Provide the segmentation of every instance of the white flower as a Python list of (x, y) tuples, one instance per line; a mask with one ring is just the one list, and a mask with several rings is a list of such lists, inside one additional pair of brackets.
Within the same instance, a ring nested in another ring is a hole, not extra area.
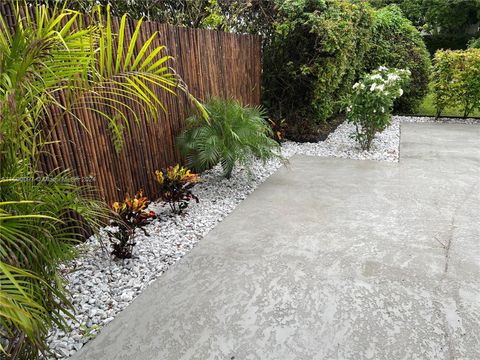
[(403, 93), (403, 89), (400, 88), (399, 91), (400, 96), (402, 96), (404, 92)]
[(373, 113), (376, 113), (376, 110), (374, 108)]
[(376, 89), (377, 89), (381, 92), (383, 92), (384, 88), (384, 85), (382, 84), (376, 87)]
[(380, 74), (377, 74), (373, 75), (369, 78), (373, 79), (371, 80), (382, 79), (382, 76)]
[(378, 71), (383, 71), (388, 70), (388, 68), (384, 66), (380, 66), (378, 69)]
[(348, 106), (346, 110), (347, 112), (351, 112), (352, 108), (351, 106)]
[(373, 83), (370, 88), (370, 91), (373, 92), (374, 91), (376, 87), (376, 83)]
[(354, 84), (352, 88), (354, 89), (358, 88), (360, 84), (358, 82)]
[(384, 107), (381, 107), (381, 112), (384, 113), (385, 111)]
[(365, 89), (365, 85), (362, 83), (360, 86), (360, 87), (363, 91)]
[(394, 81), (398, 80), (401, 78), (398, 75), (391, 73), (389, 74), (388, 74), (387, 78), (389, 79), (387, 80)]

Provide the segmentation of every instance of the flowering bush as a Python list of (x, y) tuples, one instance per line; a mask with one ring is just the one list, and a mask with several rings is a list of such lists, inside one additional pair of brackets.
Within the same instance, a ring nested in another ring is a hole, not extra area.
[(435, 103), (437, 111), (437, 118), (446, 106), (463, 108), (465, 118), (476, 109), (480, 109), (480, 49), (476, 49), (472, 48), (465, 51), (437, 51), (435, 55), (433, 75), (432, 79), (435, 98)]
[(160, 184), (160, 199), (168, 203), (171, 209), (174, 213), (179, 214), (188, 207), (188, 202), (193, 199), (198, 203), (198, 198), (193, 194), (191, 190), (193, 187), (200, 179), (198, 175), (183, 167), (178, 164), (173, 167), (169, 167), (165, 170), (155, 172), (157, 182)]
[(361, 80), (353, 85), (353, 91), (347, 111), (347, 117), (348, 121), (354, 124), (356, 128), (355, 139), (360, 143), (362, 150), (369, 150), (376, 133), (384, 130), (390, 123), (391, 116), (394, 100), (403, 94), (402, 86), (404, 86), (408, 83), (410, 76), (410, 70), (395, 69), (391, 69), (381, 66), (370, 74), (365, 75)]
[(144, 211), (150, 202), (147, 197), (143, 196), (143, 192), (140, 191), (132, 198), (127, 194), (124, 201), (120, 203), (116, 202), (112, 204), (112, 209), (117, 215), (118, 219), (113, 221), (111, 225), (118, 227), (118, 231), (107, 231), (113, 248), (112, 255), (122, 259), (131, 258), (133, 249), (135, 245), (133, 241), (136, 229), (139, 228), (143, 230), (144, 234), (148, 236), (148, 233), (142, 227), (146, 225), (156, 218), (156, 214), (152, 211), (148, 212)]

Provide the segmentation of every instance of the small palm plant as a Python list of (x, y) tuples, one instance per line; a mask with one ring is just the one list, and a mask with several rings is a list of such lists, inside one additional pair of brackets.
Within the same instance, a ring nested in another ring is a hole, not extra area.
[(220, 163), (223, 169), (223, 175), (229, 179), (236, 163), (249, 167), (253, 157), (264, 161), (276, 157), (280, 158), (279, 151), (280, 146), (273, 138), (273, 130), (265, 119), (265, 111), (259, 107), (242, 106), (241, 102), (231, 99), (225, 100), (213, 97), (203, 105), (209, 116), (208, 121), (199, 115), (193, 115), (186, 120), (187, 128), (178, 139), (178, 145), (181, 151), (186, 158), (188, 166), (198, 172), (204, 171)]

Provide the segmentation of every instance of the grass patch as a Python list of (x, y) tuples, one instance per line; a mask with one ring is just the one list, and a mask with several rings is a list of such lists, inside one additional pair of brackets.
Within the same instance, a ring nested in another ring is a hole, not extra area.
[[(415, 114), (413, 115), (422, 116), (436, 116), (436, 109), (434, 103), (434, 96), (433, 92), (429, 92)], [(456, 117), (463, 117), (463, 110), (459, 108), (454, 108), (448, 107), (444, 109), (441, 115), (443, 116)], [(480, 118), (480, 111), (476, 110), (471, 115), (470, 113), (469, 118)]]

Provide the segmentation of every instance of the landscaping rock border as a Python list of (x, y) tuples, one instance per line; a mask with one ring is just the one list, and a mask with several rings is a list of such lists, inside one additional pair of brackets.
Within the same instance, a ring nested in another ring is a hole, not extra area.
[[(68, 283), (67, 288), (71, 293), (77, 321), (68, 320), (73, 330), (67, 333), (57, 329), (53, 331), (49, 339), (51, 349), (56, 354), (51, 358), (65, 358), (72, 355), (91, 339), (153, 281), (191, 250), (208, 232), (264, 181), (282, 165), (282, 161), (274, 160), (266, 163), (254, 162), (251, 173), (240, 167), (236, 168), (231, 179), (227, 180), (221, 177), (221, 169), (217, 167), (202, 174), (203, 181), (195, 186), (194, 193), (201, 199), (198, 204), (192, 203), (184, 216), (172, 215), (168, 208), (159, 203), (152, 204), (149, 208), (159, 213), (159, 219), (144, 228), (151, 235), (147, 237), (139, 231), (134, 252), (134, 258), (123, 261), (113, 260), (105, 247), (109, 245), (105, 232), (98, 237), (93, 237), (79, 248), (80, 256), (61, 268)], [(296, 154), (366, 160), (373, 160), (395, 162), (399, 157), (400, 126), (401, 122), (432, 122), (432, 118), (394, 116), (391, 126), (377, 136), (370, 151), (361, 151), (351, 136), (354, 130), (353, 124), (342, 123), (325, 141), (316, 143), (306, 143), (284, 142), (282, 148), (282, 153), (286, 159)], [(480, 123), (478, 120), (440, 119), (439, 122), (458, 123)]]

